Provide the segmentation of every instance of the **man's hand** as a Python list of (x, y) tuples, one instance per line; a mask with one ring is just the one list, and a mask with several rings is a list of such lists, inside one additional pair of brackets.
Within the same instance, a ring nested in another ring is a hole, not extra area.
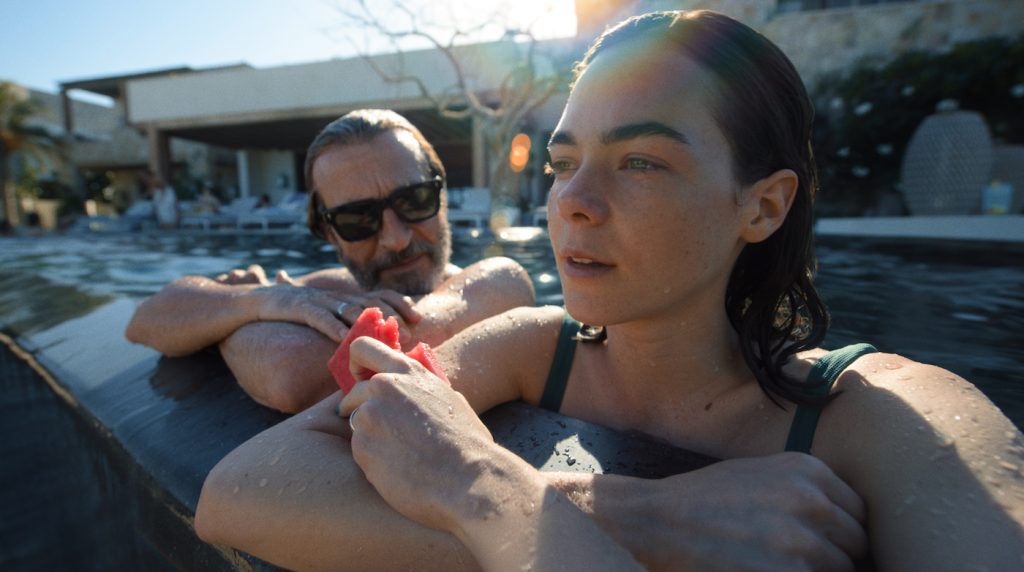
[(255, 264), (244, 270), (236, 268), (227, 273), (223, 273), (215, 277), (215, 281), (226, 285), (255, 284), (266, 286), (273, 284), (267, 278), (264, 270), (262, 266)]
[[(413, 340), (409, 329), (422, 319), (421, 313), (414, 308), (414, 299), (393, 290), (379, 290), (365, 293), (331, 294), (330, 300), (334, 300), (334, 305), (330, 307), (330, 312), (335, 318), (335, 323), (328, 323), (341, 338), (325, 333), (312, 323), (305, 321), (297, 323), (305, 323), (323, 333), (333, 340), (339, 341), (347, 335), (350, 328), (365, 308), (376, 307), (380, 309), (385, 320), (389, 317), (395, 317), (399, 325), (400, 341), (404, 347), (417, 340)], [(285, 271), (281, 269), (275, 277), (275, 284), (291, 287), (317, 289), (305, 286), (291, 278)], [(312, 319), (318, 322), (323, 320), (323, 312), (313, 312)], [(260, 320), (270, 320), (261, 314)], [(309, 313), (303, 316), (310, 317)]]
[(784, 453), (766, 457), (728, 460), (689, 473), (652, 481), (613, 476), (552, 475), (552, 481), (650, 569), (746, 571), (791, 570), (854, 570), (854, 563), (866, 555), (865, 506), (857, 494), (817, 458), (798, 453)]

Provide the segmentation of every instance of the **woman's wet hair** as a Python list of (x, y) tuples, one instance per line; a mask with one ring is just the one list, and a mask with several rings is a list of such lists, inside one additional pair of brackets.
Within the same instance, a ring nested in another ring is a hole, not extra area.
[(325, 228), (318, 214), (324, 207), (323, 201), (314, 185), (313, 176), (313, 164), (328, 149), (334, 146), (344, 146), (367, 143), (383, 133), (401, 130), (410, 133), (415, 139), (426, 158), (429, 168), (428, 176), (439, 176), (445, 180), (446, 174), (443, 165), (433, 146), (409, 120), (394, 111), (381, 109), (359, 109), (351, 112), (333, 121), (321, 130), (307, 150), (304, 168), (305, 184), (311, 188), (307, 209), (307, 225), (310, 231), (315, 237), (326, 240)]
[(732, 151), (733, 174), (744, 188), (781, 169), (791, 169), (800, 179), (790, 211), (781, 227), (763, 242), (747, 244), (736, 261), (727, 286), (725, 303), (728, 316), (739, 337), (741, 352), (765, 392), (799, 404), (821, 404), (830, 398), (816, 395), (815, 388), (782, 373), (783, 364), (795, 353), (818, 346), (825, 336), (829, 322), (828, 313), (813, 284), (816, 261), (813, 250), (813, 201), (817, 186), (817, 175), (810, 140), (814, 110), (798, 72), (781, 50), (761, 34), (732, 18), (711, 11), (673, 11), (652, 13), (627, 19), (599, 37), (574, 69), (577, 79), (600, 53), (626, 45), (635, 50), (675, 50), (696, 62), (714, 78), (713, 95), (708, 98), (712, 112)]

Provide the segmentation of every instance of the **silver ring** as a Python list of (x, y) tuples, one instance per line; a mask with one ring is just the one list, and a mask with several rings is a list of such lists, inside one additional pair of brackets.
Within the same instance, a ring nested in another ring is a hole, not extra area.
[(341, 317), (342, 313), (349, 303), (344, 301), (340, 303), (339, 304), (335, 311), (336, 316)]
[(360, 406), (358, 406), (352, 410), (348, 418), (348, 422), (351, 429), (353, 433), (357, 430), (354, 425), (354, 419), (357, 412)]

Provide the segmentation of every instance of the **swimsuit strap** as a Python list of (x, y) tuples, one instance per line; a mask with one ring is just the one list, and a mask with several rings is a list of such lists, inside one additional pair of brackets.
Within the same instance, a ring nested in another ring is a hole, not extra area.
[[(812, 367), (806, 383), (812, 387), (815, 395), (828, 395), (840, 374), (857, 359), (865, 354), (878, 352), (871, 344), (861, 343), (847, 346), (830, 352), (818, 360)], [(816, 428), (823, 406), (798, 405), (785, 446), (785, 451), (792, 451), (809, 453)]]
[(574, 320), (566, 311), (563, 318), (555, 353), (546, 383), (544, 391), (539, 403), (539, 407), (555, 412), (559, 411), (567, 385), (576, 346), (576, 337), (582, 324)]

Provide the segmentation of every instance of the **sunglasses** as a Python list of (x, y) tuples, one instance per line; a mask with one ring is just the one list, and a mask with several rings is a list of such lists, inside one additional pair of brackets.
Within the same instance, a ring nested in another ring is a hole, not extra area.
[(365, 240), (376, 234), (381, 228), (384, 208), (390, 208), (405, 223), (417, 223), (432, 218), (440, 211), (440, 193), (445, 184), (441, 176), (393, 190), (386, 198), (361, 200), (343, 204), (329, 209), (321, 209), (319, 214), (322, 221), (334, 228), (342, 239), (349, 242)]

